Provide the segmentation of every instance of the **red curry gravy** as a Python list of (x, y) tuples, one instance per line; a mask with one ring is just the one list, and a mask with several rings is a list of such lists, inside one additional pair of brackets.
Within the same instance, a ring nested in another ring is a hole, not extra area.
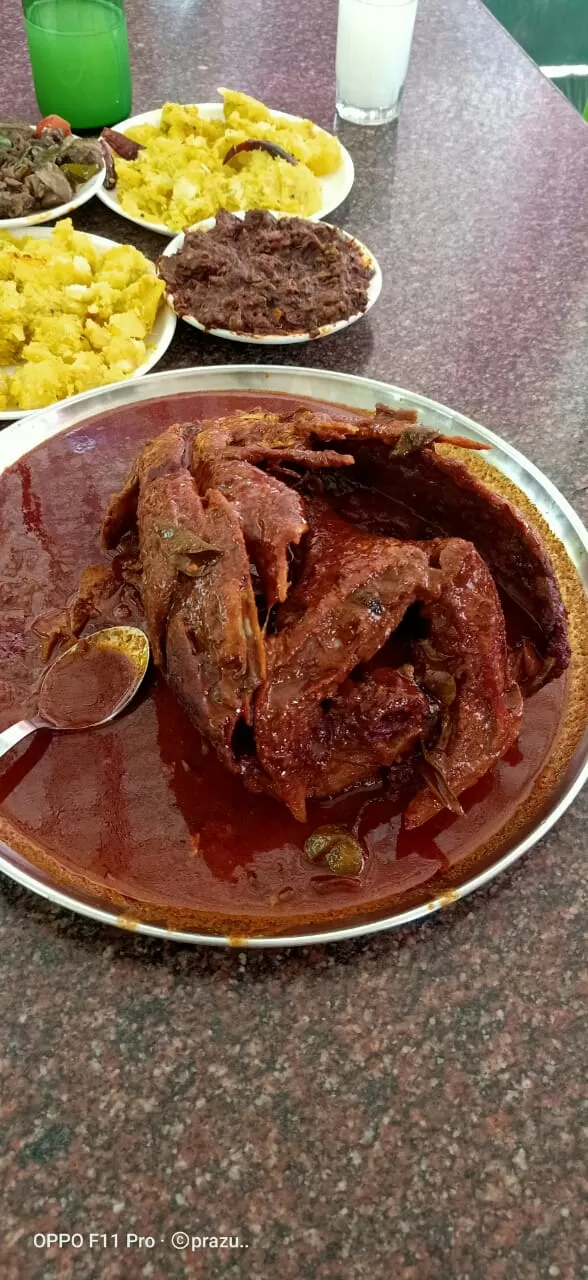
[[(73, 735), (41, 733), (0, 762), (0, 823), (13, 834), (11, 845), (67, 884), (85, 882), (86, 892), (124, 904), (124, 915), (202, 927), (242, 934), (285, 931), (297, 925), (368, 915), (390, 900), (398, 910), (425, 900), (449, 883), (446, 875), (499, 832), (531, 790), (554, 745), (565, 702), (566, 676), (544, 688), (526, 703), (519, 741), (489, 774), (461, 797), (465, 817), (444, 813), (410, 833), (402, 826), (401, 805), (377, 790), (363, 789), (331, 801), (310, 802), (308, 822), (301, 826), (277, 800), (252, 794), (223, 768), (175, 702), (162, 679), (153, 671), (131, 707), (108, 726)], [(301, 402), (285, 395), (198, 392), (129, 406), (97, 416), (37, 448), (0, 477), (0, 576), (4, 604), (0, 618), (0, 729), (32, 712), (42, 671), (39, 640), (31, 625), (39, 615), (61, 606), (75, 590), (82, 568), (107, 559), (99, 544), (104, 505), (140, 448), (173, 421), (215, 416), (241, 409), (286, 410)], [(301, 849), (311, 830), (327, 822), (351, 827), (366, 850), (365, 870), (357, 880), (339, 878), (308, 861)], [(141, 622), (127, 602), (120, 602), (98, 626)], [(313, 407), (347, 419), (361, 416), (313, 400)]]
[(62, 655), (49, 669), (43, 680), (38, 703), (39, 714), (51, 724), (64, 729), (80, 729), (97, 724), (115, 713), (124, 702), (136, 679), (136, 667), (124, 653), (113, 647), (101, 647), (82, 640), (71, 650)]

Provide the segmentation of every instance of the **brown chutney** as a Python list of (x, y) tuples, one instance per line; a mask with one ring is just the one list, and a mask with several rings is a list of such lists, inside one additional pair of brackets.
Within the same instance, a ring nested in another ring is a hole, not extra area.
[(170, 257), (161, 256), (156, 268), (166, 283), (178, 315), (195, 317), (206, 329), (223, 329), (255, 336), (302, 333), (314, 335), (323, 327), (365, 312), (368, 302), (368, 286), (374, 273), (371, 264), (365, 260), (358, 245), (333, 226), (296, 217), (276, 218), (265, 210), (251, 210), (241, 219), (221, 208), (213, 228), (187, 231), (182, 248)]

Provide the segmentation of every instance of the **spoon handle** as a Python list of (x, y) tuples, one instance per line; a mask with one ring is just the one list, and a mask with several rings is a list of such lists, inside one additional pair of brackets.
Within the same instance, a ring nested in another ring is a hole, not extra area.
[(35, 719), (20, 721), (9, 727), (0, 733), (0, 758), (8, 752), (24, 738), (32, 733), (41, 726), (41, 722)]

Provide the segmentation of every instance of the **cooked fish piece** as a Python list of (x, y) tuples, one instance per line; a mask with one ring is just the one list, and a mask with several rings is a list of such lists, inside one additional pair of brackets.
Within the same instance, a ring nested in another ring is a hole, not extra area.
[(139, 548), (142, 566), (142, 596), (154, 661), (160, 666), (165, 666), (166, 629), (176, 594), (183, 578), (193, 579), (207, 568), (222, 552), (207, 541), (205, 533), (205, 519), (202, 503), (190, 473), (186, 470), (155, 478), (141, 488), (138, 505)]
[[(285, 802), (298, 819), (305, 820), (306, 800), (314, 791), (318, 780), (319, 794), (325, 794), (326, 780), (342, 769), (333, 758), (343, 735), (334, 722), (344, 713), (345, 695), (341, 695), (333, 713), (331, 704), (355, 668), (373, 658), (401, 622), (409, 606), (418, 600), (433, 600), (440, 592), (440, 574), (430, 563), (429, 549), (371, 535), (348, 526), (323, 504), (315, 504), (309, 512), (310, 533), (304, 570), (278, 619), (278, 632), (267, 640), (267, 679), (255, 696), (255, 739), (258, 758), (271, 780), (273, 793)], [(381, 765), (390, 764), (406, 745), (407, 720), (396, 715), (395, 699), (406, 699), (408, 683), (403, 677), (389, 694), (390, 713), (387, 733), (377, 739)], [(378, 752), (372, 746), (352, 770), (350, 759), (345, 774), (347, 787), (373, 772)], [(414, 732), (408, 738), (413, 741), (429, 727), (428, 704), (420, 695), (416, 720), (406, 717)], [(356, 697), (352, 703), (355, 728), (349, 728), (349, 739), (359, 736)], [(386, 724), (379, 712), (380, 731)], [(373, 703), (374, 681), (369, 686)]]
[[(304, 822), (309, 799), (336, 796), (353, 786), (387, 780), (404, 797), (409, 782), (414, 793), (406, 811), (406, 825), (417, 827), (444, 809), (461, 814), (460, 799), (508, 750), (519, 734), (524, 690), (530, 692), (565, 669), (568, 659), (565, 612), (550, 563), (540, 539), (514, 508), (489, 490), (458, 461), (437, 453), (438, 433), (417, 423), (413, 411), (381, 409), (352, 423), (303, 409), (287, 414), (252, 411), (194, 423), (175, 424), (142, 450), (106, 511), (103, 537), (111, 549), (130, 530), (138, 533), (142, 572), (142, 596), (155, 658), (174, 692), (227, 768), (241, 775), (247, 788), (272, 794)], [(521, 653), (510, 651), (498, 585), (526, 609), (537, 643), (525, 639)], [(460, 437), (442, 438), (446, 444), (467, 445)]]
[[(559, 676), (569, 664), (570, 653), (567, 635), (566, 614), (550, 559), (540, 537), (513, 505), (482, 482), (459, 460), (441, 455), (431, 442), (406, 454), (392, 450), (375, 435), (372, 440), (355, 444), (348, 439), (345, 448), (355, 457), (354, 479), (371, 488), (375, 486), (387, 501), (382, 506), (381, 532), (406, 538), (464, 537), (473, 543), (488, 565), (497, 585), (527, 616), (542, 664), (541, 679), (535, 678), (535, 687)], [(375, 428), (382, 423), (381, 411), (374, 419)]]
[(213, 488), (223, 493), (234, 507), (237, 513), (249, 555), (256, 566), (268, 609), (286, 599), (288, 588), (288, 548), (297, 546), (308, 529), (302, 500), (298, 494), (281, 481), (265, 473), (247, 462), (227, 460), (221, 457), (212, 457), (199, 463), (195, 473), (196, 480), (201, 492)]
[(418, 827), (446, 806), (461, 814), (458, 796), (480, 779), (503, 756), (519, 735), (523, 704), (521, 692), (510, 671), (504, 618), (495, 585), (487, 566), (472, 544), (459, 539), (445, 539), (426, 545), (444, 580), (437, 600), (423, 603), (422, 614), (430, 624), (429, 637), (414, 644), (415, 677), (423, 687), (442, 695), (440, 684), (454, 685), (446, 702), (441, 739), (432, 748), (423, 750), (424, 762), (422, 769), (427, 785), (409, 804), (405, 817), (407, 827)]
[(203, 504), (202, 536), (205, 541), (221, 553), (201, 577), (186, 580), (172, 610), (166, 637), (166, 672), (170, 686), (197, 726), (213, 745), (224, 764), (237, 770), (233, 749), (233, 736), (239, 721), (251, 724), (253, 695), (265, 676), (265, 651), (254, 598), (246, 549), (237, 514), (223, 494), (210, 490)]

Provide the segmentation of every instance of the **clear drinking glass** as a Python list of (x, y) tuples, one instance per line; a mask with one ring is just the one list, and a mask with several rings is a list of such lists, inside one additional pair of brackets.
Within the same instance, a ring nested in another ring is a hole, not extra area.
[(124, 0), (23, 0), (26, 31), (37, 100), (41, 115), (58, 114), (67, 119), (73, 128), (90, 129), (115, 124), (129, 115), (131, 110), (131, 82)]
[(339, 0), (336, 64), (336, 109), (342, 118), (356, 124), (373, 125), (388, 123), (397, 117), (408, 66), (418, 0)]

